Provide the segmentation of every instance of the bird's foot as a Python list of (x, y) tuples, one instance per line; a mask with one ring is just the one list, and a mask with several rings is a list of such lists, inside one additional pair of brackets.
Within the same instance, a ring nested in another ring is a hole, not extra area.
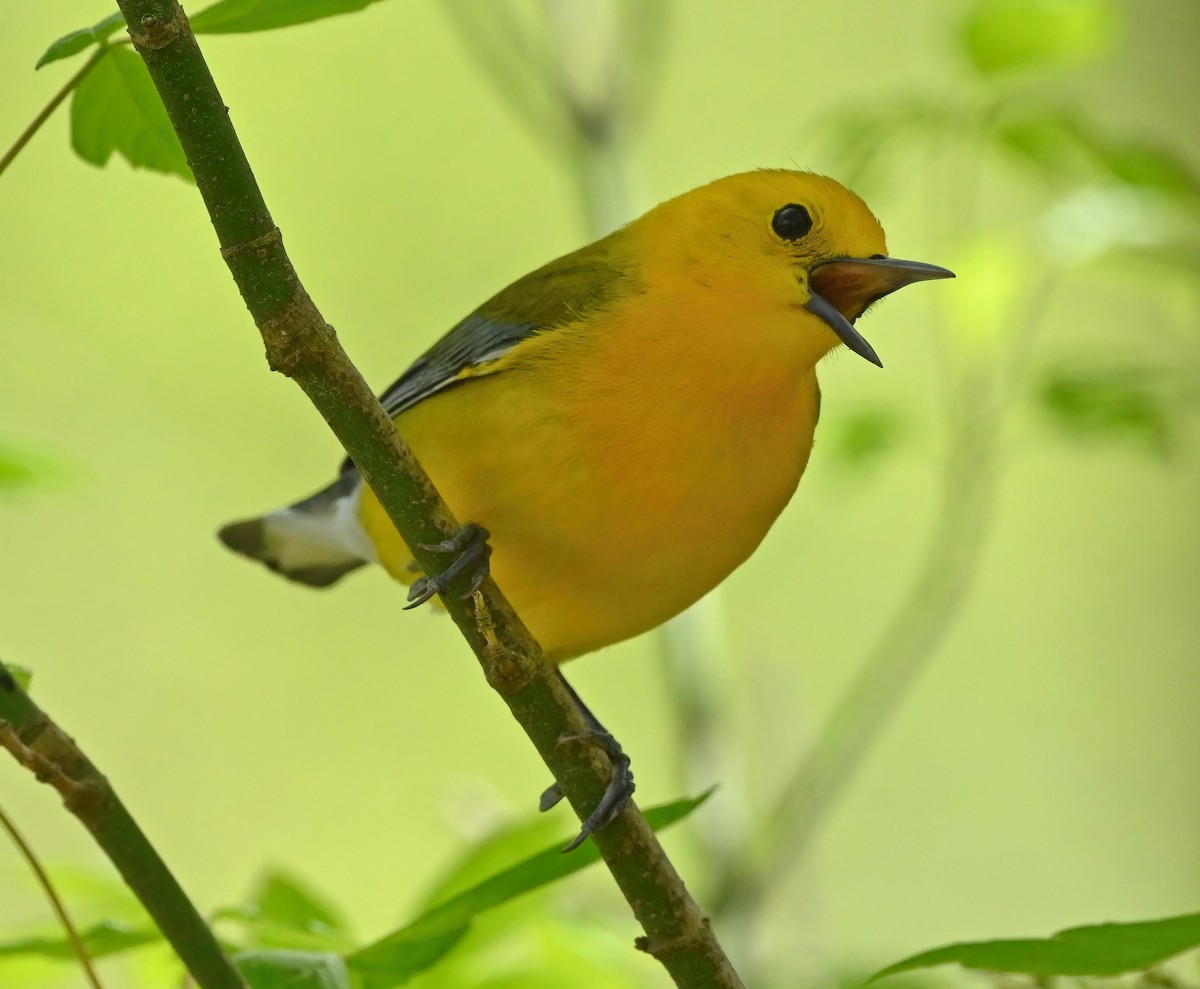
[[(573, 741), (588, 741), (599, 746), (608, 757), (612, 765), (612, 773), (602, 798), (583, 823), (579, 834), (561, 850), (567, 852), (574, 850), (590, 835), (604, 828), (618, 816), (630, 799), (636, 788), (629, 758), (611, 733), (602, 729), (589, 731), (579, 735), (563, 736), (560, 740), (560, 744)], [(563, 793), (557, 781), (543, 792), (539, 801), (539, 809), (544, 813), (562, 800)]]
[(454, 554), (454, 558), (442, 573), (429, 577), (421, 577), (414, 581), (409, 590), (407, 610), (417, 607), (446, 590), (455, 579), (466, 572), (472, 574), (472, 581), (468, 591), (461, 596), (465, 599), (470, 598), (480, 587), (489, 574), (491, 549), (488, 531), (478, 524), (470, 523), (461, 528), (456, 535), (438, 544), (420, 544), (420, 548), (430, 552), (442, 554)]

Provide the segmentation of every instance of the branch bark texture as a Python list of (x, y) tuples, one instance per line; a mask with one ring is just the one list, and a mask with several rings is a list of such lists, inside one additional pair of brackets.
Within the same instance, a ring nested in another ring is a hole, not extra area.
[[(270, 366), (296, 381), (335, 433), (427, 574), (440, 572), (445, 561), (419, 547), (452, 537), (459, 526), (299, 281), (185, 15), (175, 0), (118, 0), (135, 47), (142, 56), (180, 140), (219, 239), (222, 254), (262, 336)], [(450, 614), (475, 653), (491, 686), (502, 696), (582, 819), (599, 801), (611, 772), (606, 758), (587, 743), (561, 743), (565, 737), (584, 734), (587, 726), (538, 646), (491, 580), (469, 600), (461, 599), (471, 578), (457, 580), (442, 598)], [(593, 839), (645, 932), (638, 946), (660, 960), (678, 986), (690, 989), (739, 989), (742, 985), (704, 917), (632, 801), (619, 818)]]
[(20, 763), (59, 792), (67, 809), (82, 822), (114, 864), (202, 989), (246, 989), (245, 984), (223, 952), (209, 928), (103, 776), (65, 732), (35, 705), (4, 666), (0, 663), (0, 745)]

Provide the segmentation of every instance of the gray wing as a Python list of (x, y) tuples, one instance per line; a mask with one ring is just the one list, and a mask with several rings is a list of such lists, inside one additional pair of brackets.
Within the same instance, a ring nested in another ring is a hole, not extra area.
[[(447, 387), (468, 384), (472, 377), (459, 377), (462, 371), (491, 363), (525, 338), (583, 319), (610, 306), (613, 300), (632, 291), (628, 267), (619, 260), (612, 235), (556, 260), (518, 279), (461, 321), (406, 370), (379, 398), (385, 409), (392, 418)], [(341, 464), (343, 472), (354, 468), (349, 458)]]
[(500, 356), (520, 341), (548, 327), (529, 323), (490, 317), (478, 310), (464, 319), (407, 369), (404, 374), (383, 393), (380, 400), (388, 414), (394, 417), (429, 396), (451, 385), (464, 380), (456, 377), (464, 370), (484, 364)]
[(575, 322), (607, 307), (614, 298), (628, 291), (627, 268), (616, 260), (611, 236), (554, 261), (526, 275), (499, 292), (456, 325), (381, 395), (381, 402), (392, 417), (451, 384), (470, 382), (471, 378), (457, 378), (462, 371), (489, 363), (529, 336)]

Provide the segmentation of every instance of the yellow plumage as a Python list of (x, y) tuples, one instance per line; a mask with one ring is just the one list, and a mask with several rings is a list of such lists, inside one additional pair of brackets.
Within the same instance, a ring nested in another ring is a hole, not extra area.
[[(878, 359), (850, 324), (873, 300), (913, 280), (949, 275), (943, 269), (887, 259), (883, 230), (862, 201), (831, 179), (800, 172), (763, 171), (728, 177), (669, 201), (608, 237), (523, 278), (482, 306), (417, 363), (383, 398), (399, 428), (458, 519), (483, 525), (491, 534), (491, 573), (551, 659), (561, 661), (653, 628), (700, 598), (748, 557), (791, 497), (808, 461), (819, 410), (816, 364), (841, 338), (869, 359)], [(413, 581), (412, 558), (369, 489), (343, 479), (341, 485), (281, 513), (224, 530), (227, 543), (297, 579), (324, 584), (372, 555), (399, 581)], [(313, 523), (328, 520), (328, 565), (325, 570)]]

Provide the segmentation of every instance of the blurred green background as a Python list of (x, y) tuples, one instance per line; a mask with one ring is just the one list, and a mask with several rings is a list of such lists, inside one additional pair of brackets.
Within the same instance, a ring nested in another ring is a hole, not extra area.
[[(633, 756), (643, 806), (722, 784), (708, 804), (664, 839), (703, 905), (780, 826), (777, 796), (872, 654), (886, 671), (843, 735), (853, 744), (881, 728), (830, 803), (806, 810), (807, 842), (783, 836), (766, 891), (717, 924), (737, 960), (779, 986), (870, 968), (948, 940), (1043, 934), (1068, 924), (1159, 916), (1200, 908), (1200, 606), (1200, 188), (1200, 4), (1180, 0), (738, 4), (693, 0), (642, 11), (623, 40), (601, 31), (604, 4), (515, 5), (518, 29), (561, 61), (568, 88), (601, 102), (606, 68), (633, 60), (628, 115), (602, 148), (557, 149), (536, 94), (514, 106), (511, 81), (533, 92), (497, 31), (495, 5), (409, 1), (280, 31), (201, 41), (300, 276), (371, 383), (381, 388), (462, 315), (511, 279), (667, 197), (724, 174), (762, 166), (812, 168), (848, 179), (882, 218), (893, 254), (951, 266), (960, 279), (899, 294), (864, 319), (887, 370), (837, 354), (822, 367), (825, 412), (802, 489), (757, 554), (672, 636), (649, 635), (569, 665), (572, 682)], [(223, 552), (212, 535), (221, 522), (272, 507), (326, 483), (340, 453), (297, 388), (269, 372), (194, 189), (173, 176), (84, 164), (69, 151), (64, 107), (0, 181), (0, 657), (35, 669), (34, 694), (100, 764), (203, 910), (238, 901), (266, 866), (284, 866), (329, 895), (364, 939), (393, 928), (472, 839), (532, 810), (547, 775), (449, 622), (433, 613), (401, 614), (403, 596), (380, 570), (313, 594)], [(111, 12), (104, 0), (62, 0), (5, 11), (0, 144), (8, 144), (74, 68), (66, 62), (31, 71), (49, 41)], [(620, 968), (546, 985), (666, 985), (654, 963), (625, 950), (637, 931), (599, 871), (543, 896), (525, 933), (552, 914)], [(72, 868), (84, 916), (103, 914), (93, 878), (108, 868), (79, 827), (10, 760), (0, 760), (0, 800), (49, 863)], [(48, 911), (15, 855), (0, 847), (0, 933), (42, 930)], [(74, 971), (0, 959), (0, 984), (76, 984)], [(1060, 26), (1043, 48), (1020, 47), (1032, 15)]]

